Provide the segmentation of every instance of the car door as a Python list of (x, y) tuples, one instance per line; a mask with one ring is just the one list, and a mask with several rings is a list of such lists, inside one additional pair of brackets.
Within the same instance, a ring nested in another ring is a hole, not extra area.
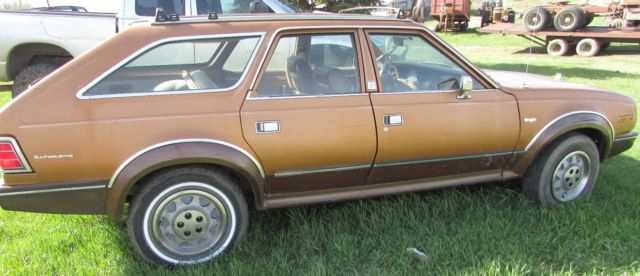
[[(499, 176), (503, 168), (512, 155), (519, 131), (519, 115), (516, 100), (513, 96), (493, 87), (467, 64), (423, 30), (410, 31), (367, 30), (369, 49), (377, 71), (379, 92), (370, 94), (377, 125), (378, 147), (376, 159), (368, 183), (372, 184), (417, 179), (441, 179), (454, 176), (458, 177), (488, 175)], [(474, 83), (470, 98), (458, 99), (461, 76), (470, 76)]]
[(369, 96), (363, 91), (362, 57), (356, 30), (342, 30), (336, 31), (317, 30), (300, 32), (284, 32), (275, 39), (254, 85), (241, 109), (242, 126), (245, 139), (257, 154), (264, 168), (269, 193), (277, 194), (362, 185), (369, 174), (376, 150), (376, 133)]

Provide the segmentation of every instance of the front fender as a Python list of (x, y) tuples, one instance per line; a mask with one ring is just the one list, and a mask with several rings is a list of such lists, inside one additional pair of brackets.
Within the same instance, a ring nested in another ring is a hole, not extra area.
[(256, 206), (262, 206), (263, 197), (265, 193), (264, 182), (264, 172), (259, 162), (251, 154), (239, 147), (222, 141), (201, 139), (171, 141), (152, 146), (137, 153), (124, 162), (114, 174), (109, 183), (105, 206), (106, 213), (113, 218), (120, 218), (126, 198), (133, 186), (144, 177), (155, 171), (172, 166), (191, 164), (210, 164), (225, 167), (235, 172), (243, 178), (249, 186), (254, 196)]
[(577, 111), (564, 114), (557, 117), (542, 128), (538, 132), (527, 145), (524, 149), (516, 152), (514, 163), (507, 170), (506, 175), (515, 174), (515, 176), (522, 176), (537, 157), (551, 142), (572, 131), (578, 131), (586, 134), (593, 139), (601, 139), (601, 141), (595, 141), (599, 148), (601, 160), (604, 160), (609, 155), (614, 137), (614, 131), (613, 126), (606, 116), (598, 112), (586, 111)]

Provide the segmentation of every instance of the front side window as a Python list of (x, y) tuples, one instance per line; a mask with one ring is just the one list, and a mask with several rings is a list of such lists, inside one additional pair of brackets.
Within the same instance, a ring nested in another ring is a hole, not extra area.
[[(462, 76), (469, 76), (469, 74), (447, 56), (429, 43), (422, 36), (401, 34), (370, 34), (370, 38), (376, 58), (377, 71), (382, 84), (381, 91), (386, 92), (435, 91), (451, 91), (460, 89), (460, 80)], [(478, 81), (474, 79), (474, 89), (485, 89)]]
[(158, 45), (144, 52), (122, 66), (87, 90), (83, 95), (88, 96), (111, 95), (139, 93), (158, 93), (176, 91), (227, 89), (239, 82), (258, 44), (259, 37), (241, 37), (206, 39), (170, 42)]
[(162, 7), (167, 14), (172, 14), (185, 15), (185, 9), (184, 0), (135, 0), (135, 10), (137, 15), (142, 16), (155, 16), (155, 12), (157, 7)]
[(360, 93), (360, 75), (353, 34), (319, 34), (317, 35), (294, 35), (284, 36), (280, 38), (265, 71), (262, 76), (257, 91), (258, 96), (268, 97), (306, 95), (324, 95)]

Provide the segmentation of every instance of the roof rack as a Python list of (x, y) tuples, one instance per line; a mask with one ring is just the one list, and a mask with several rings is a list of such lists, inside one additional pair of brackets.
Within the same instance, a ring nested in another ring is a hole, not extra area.
[(220, 15), (214, 12), (207, 14), (209, 15), (191, 16), (178, 18), (176, 14), (174, 19), (171, 15), (167, 16), (161, 8), (156, 9), (163, 12), (161, 14), (157, 10), (155, 22), (150, 22), (154, 25), (179, 24), (204, 23), (219, 22), (263, 21), (294, 20), (353, 20), (358, 21), (362, 20), (379, 21), (410, 21), (405, 14), (400, 14), (396, 17), (361, 15), (329, 14), (307, 14), (303, 13), (289, 14), (244, 14)]
[(179, 16), (177, 14), (173, 14), (167, 15), (163, 8), (161, 7), (157, 7), (156, 10), (155, 18), (155, 22), (165, 22), (167, 21), (176, 22), (180, 20)]

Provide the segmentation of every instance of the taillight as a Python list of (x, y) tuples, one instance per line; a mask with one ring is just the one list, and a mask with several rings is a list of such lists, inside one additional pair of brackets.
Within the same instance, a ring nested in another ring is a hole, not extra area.
[(26, 160), (22, 154), (18, 145), (15, 139), (7, 137), (0, 137), (0, 170), (4, 173), (13, 173), (32, 172)]

